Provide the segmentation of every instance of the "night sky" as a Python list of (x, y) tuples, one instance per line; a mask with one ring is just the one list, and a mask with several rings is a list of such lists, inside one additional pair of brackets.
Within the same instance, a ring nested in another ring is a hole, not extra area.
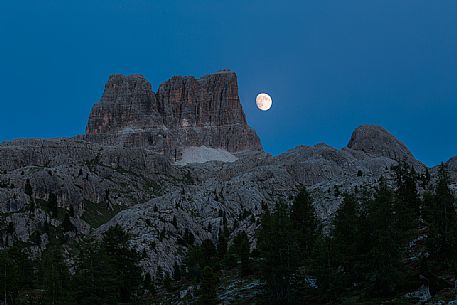
[[(202, 76), (227, 67), (238, 74), (241, 100), (249, 123), (258, 133), (266, 151), (277, 154), (301, 144), (312, 145), (322, 142), (340, 148), (346, 145), (354, 128), (362, 124), (382, 125), (405, 143), (418, 159), (431, 166), (457, 155), (457, 0), (360, 0), (332, 1), (202, 0), (174, 1), (143, 0), (11, 1), (1, 0), (0, 8), (0, 141), (23, 137), (62, 137), (83, 133), (91, 107), (100, 97), (109, 74), (144, 74), (156, 91), (159, 84), (174, 75)], [(260, 112), (255, 105), (255, 96), (260, 92), (267, 92), (273, 97), (273, 108), (267, 112)]]

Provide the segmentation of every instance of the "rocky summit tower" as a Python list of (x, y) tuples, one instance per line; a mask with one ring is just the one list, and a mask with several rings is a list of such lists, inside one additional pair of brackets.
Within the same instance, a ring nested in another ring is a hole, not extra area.
[(125, 147), (145, 147), (170, 157), (175, 160), (179, 158), (184, 148), (192, 146), (203, 146), (222, 149), (232, 153), (247, 151), (261, 151), (262, 147), (255, 131), (248, 126), (238, 95), (237, 75), (227, 69), (198, 79), (189, 76), (172, 78), (161, 85), (155, 94), (150, 84), (142, 75), (123, 76), (118, 74), (110, 76), (101, 99), (93, 106), (86, 129), (85, 140), (110, 145), (121, 145)]

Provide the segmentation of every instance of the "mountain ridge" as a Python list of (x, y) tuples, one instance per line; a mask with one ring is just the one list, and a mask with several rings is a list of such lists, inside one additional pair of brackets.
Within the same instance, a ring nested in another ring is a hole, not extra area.
[[(418, 173), (424, 173), (428, 168), (415, 158), (408, 148), (382, 127), (363, 125), (355, 129), (346, 147), (339, 150), (323, 143), (312, 146), (298, 146), (274, 157), (263, 151), (257, 136), (246, 123), (237, 92), (236, 74), (226, 71), (221, 73), (204, 77), (200, 85), (194, 77), (173, 77), (162, 88), (162, 97), (155, 99), (145, 79), (137, 75), (131, 77), (115, 76), (107, 83), (108, 91), (101, 99), (104, 107), (95, 106), (88, 124), (88, 134), (69, 138), (45, 139), (22, 139), (0, 143), (0, 249), (9, 247), (19, 242), (26, 243), (33, 255), (39, 255), (49, 242), (49, 234), (42, 229), (46, 224), (58, 229), (62, 226), (62, 215), (52, 215), (46, 206), (54, 195), (59, 213), (68, 214), (73, 211), (69, 219), (76, 230), (61, 233), (71, 239), (77, 239), (88, 234), (98, 236), (112, 225), (119, 224), (133, 235), (132, 246), (148, 255), (141, 261), (144, 270), (154, 276), (158, 267), (170, 273), (176, 262), (180, 263), (187, 248), (177, 243), (186, 229), (194, 235), (197, 242), (207, 238), (216, 240), (225, 215), (228, 226), (232, 228), (230, 240), (239, 232), (246, 231), (253, 248), (262, 208), (266, 205), (272, 208), (278, 200), (289, 202), (303, 187), (307, 188), (315, 199), (315, 206), (319, 218), (328, 225), (342, 201), (342, 194), (362, 187), (375, 188), (380, 177), (394, 181), (393, 167), (403, 160), (415, 167)], [(183, 148), (190, 146), (223, 149), (233, 152), (237, 159), (232, 162), (211, 161), (176, 166)], [(207, 113), (198, 115), (195, 106), (208, 110), (209, 103), (220, 103), (217, 109), (225, 109), (232, 103), (237, 105), (234, 113), (222, 114), (215, 122)], [(457, 156), (447, 161), (453, 190), (457, 192)], [(195, 134), (183, 134), (183, 117), (196, 128)], [(233, 119), (240, 127), (232, 130), (221, 128)], [(149, 141), (151, 136), (167, 135), (169, 140)], [(187, 113), (174, 106), (183, 104), (190, 105), (191, 112)], [(134, 130), (152, 126), (152, 133)], [(238, 136), (235, 142), (226, 143), (223, 139)], [(429, 169), (433, 179), (437, 172), (437, 166)], [(118, 131), (131, 127), (131, 132), (126, 134)], [(206, 129), (201, 127), (210, 122), (216, 124)], [(171, 117), (161, 116), (159, 109), (165, 114), (170, 113)], [(31, 237), (39, 235), (39, 243)], [(130, 109), (127, 114), (121, 113), (123, 109)], [(141, 111), (146, 111), (148, 115), (143, 117)], [(170, 127), (162, 128), (164, 122)]]

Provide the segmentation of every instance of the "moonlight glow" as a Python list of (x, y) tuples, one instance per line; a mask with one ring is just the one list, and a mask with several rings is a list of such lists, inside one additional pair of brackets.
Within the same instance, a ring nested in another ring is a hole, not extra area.
[(266, 111), (270, 109), (272, 104), (272, 100), (270, 96), (268, 94), (264, 93), (261, 93), (257, 95), (256, 99), (256, 103), (258, 108), (263, 111)]

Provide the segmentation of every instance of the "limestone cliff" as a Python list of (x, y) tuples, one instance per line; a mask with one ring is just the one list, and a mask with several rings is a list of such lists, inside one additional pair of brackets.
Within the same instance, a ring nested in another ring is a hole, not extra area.
[(153, 92), (150, 83), (140, 75), (123, 76), (119, 75), (111, 75), (105, 87), (104, 93), (100, 101), (94, 105), (89, 118), (84, 139), (93, 142), (112, 145), (120, 145), (128, 147), (146, 147), (170, 157), (175, 160), (180, 158), (183, 148), (191, 146), (204, 146), (224, 149), (230, 152), (257, 151), (262, 151), (260, 141), (255, 132), (248, 125), (238, 95), (238, 86), (236, 74), (226, 69), (217, 73), (205, 76), (199, 79), (192, 77), (174, 77), (160, 85), (157, 93)]

